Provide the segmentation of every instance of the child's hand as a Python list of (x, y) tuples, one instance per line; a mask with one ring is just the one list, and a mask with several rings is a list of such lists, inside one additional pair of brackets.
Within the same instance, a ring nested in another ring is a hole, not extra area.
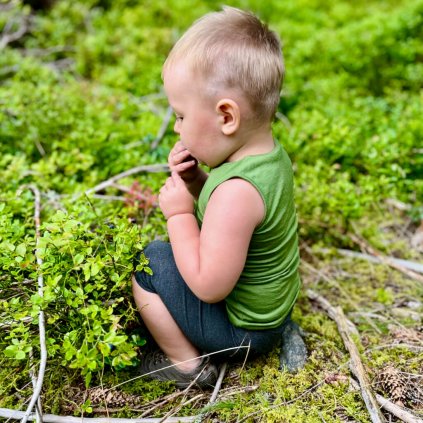
[(171, 172), (175, 172), (186, 182), (191, 182), (197, 177), (198, 171), (198, 162), (190, 153), (182, 143), (180, 140), (174, 146), (171, 151), (168, 157), (168, 162)]
[(188, 213), (192, 214), (194, 211), (194, 199), (186, 187), (184, 182), (176, 171), (173, 171), (172, 174), (160, 190), (159, 201), (160, 208), (167, 219), (175, 215)]

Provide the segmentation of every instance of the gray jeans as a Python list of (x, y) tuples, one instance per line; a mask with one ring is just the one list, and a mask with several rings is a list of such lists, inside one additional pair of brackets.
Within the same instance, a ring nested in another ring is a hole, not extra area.
[(223, 350), (228, 350), (214, 354), (214, 358), (220, 360), (243, 360), (247, 355), (250, 357), (269, 352), (274, 347), (280, 344), (282, 331), (290, 318), (290, 314), (278, 328), (261, 330), (248, 330), (236, 327), (229, 321), (224, 301), (211, 304), (203, 302), (194, 295), (182, 278), (177, 268), (170, 244), (162, 241), (155, 241), (148, 245), (144, 252), (149, 261), (149, 266), (153, 272), (153, 276), (143, 272), (135, 272), (135, 278), (139, 285), (147, 291), (159, 295), (165, 305), (184, 334), (201, 352), (212, 353)]

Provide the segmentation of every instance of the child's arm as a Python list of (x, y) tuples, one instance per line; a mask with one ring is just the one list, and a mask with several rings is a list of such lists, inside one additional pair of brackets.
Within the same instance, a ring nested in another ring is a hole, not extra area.
[(177, 173), (173, 173), (161, 191), (159, 199), (162, 210), (168, 220), (168, 230), (171, 244), (177, 266), (186, 283), (195, 295), (202, 300), (210, 303), (217, 302), (225, 298), (231, 291), (237, 282), (244, 267), (250, 241), (255, 228), (262, 220), (264, 216), (264, 204), (260, 195), (254, 187), (246, 181), (241, 179), (232, 179), (225, 182), (218, 187), (210, 197), (204, 217), (201, 232), (193, 212), (193, 199), (182, 180)]
[(172, 172), (177, 172), (185, 183), (190, 193), (197, 199), (198, 199), (201, 190), (208, 176), (202, 169), (198, 167), (198, 161), (191, 156), (189, 151), (184, 147), (180, 140), (174, 146), (171, 151), (168, 158), (169, 167)]

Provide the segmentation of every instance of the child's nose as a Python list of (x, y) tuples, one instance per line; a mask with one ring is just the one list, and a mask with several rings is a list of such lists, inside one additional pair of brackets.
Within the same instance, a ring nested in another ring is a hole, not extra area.
[(180, 134), (180, 124), (179, 120), (176, 120), (174, 125), (174, 129), (173, 127), (175, 133), (178, 134)]

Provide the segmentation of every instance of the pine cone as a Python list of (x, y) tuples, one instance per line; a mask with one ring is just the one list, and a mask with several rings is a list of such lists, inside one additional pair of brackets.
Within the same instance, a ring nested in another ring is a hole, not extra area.
[(107, 405), (108, 407), (117, 408), (127, 406), (134, 406), (139, 403), (140, 400), (138, 396), (133, 395), (120, 391), (114, 390), (110, 390), (99, 388), (93, 388), (88, 391), (88, 398), (93, 406)]
[(407, 382), (400, 372), (397, 369), (390, 365), (387, 365), (381, 370), (377, 376), (377, 382), (383, 391), (387, 396), (390, 399), (395, 403), (400, 406), (404, 406), (404, 402), (408, 399), (407, 396)]
[(335, 409), (334, 413), (338, 418), (341, 422), (346, 423), (355, 423), (357, 422), (354, 418), (347, 414), (346, 409), (340, 406)]

